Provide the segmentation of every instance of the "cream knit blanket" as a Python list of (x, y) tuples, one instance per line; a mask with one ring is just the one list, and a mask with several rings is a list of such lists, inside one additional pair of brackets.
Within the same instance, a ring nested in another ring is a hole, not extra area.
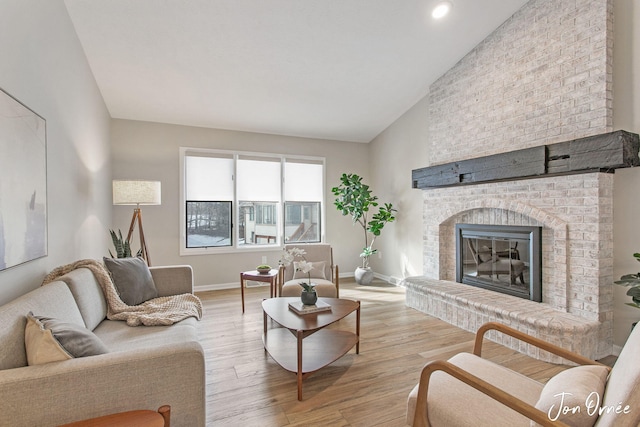
[(98, 261), (90, 259), (85, 259), (66, 265), (58, 267), (46, 276), (43, 281), (43, 285), (51, 282), (63, 275), (78, 268), (87, 268), (92, 272), (100, 285), (107, 301), (107, 318), (111, 320), (124, 320), (130, 326), (138, 326), (142, 325), (151, 326), (170, 325), (192, 316), (199, 320), (202, 315), (202, 304), (198, 297), (190, 293), (178, 295), (154, 298), (136, 306), (129, 306), (121, 300), (109, 273), (104, 265)]

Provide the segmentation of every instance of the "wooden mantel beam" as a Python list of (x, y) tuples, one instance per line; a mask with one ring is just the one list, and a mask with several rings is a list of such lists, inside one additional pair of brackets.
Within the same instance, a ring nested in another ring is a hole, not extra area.
[(613, 172), (619, 168), (640, 166), (640, 142), (638, 134), (627, 132), (623, 130), (554, 144), (535, 147), (482, 157), (412, 170), (412, 188), (423, 189), (481, 183), (503, 181), (545, 176), (575, 174), (594, 171)]

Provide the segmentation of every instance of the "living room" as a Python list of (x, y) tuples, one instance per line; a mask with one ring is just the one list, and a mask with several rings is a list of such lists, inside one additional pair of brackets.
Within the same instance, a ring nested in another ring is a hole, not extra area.
[[(444, 134), (434, 125), (444, 117), (434, 114), (428, 93), (433, 81), (420, 88), (407, 111), (398, 111), (397, 120), (384, 124), (369, 140), (358, 141), (220, 129), (144, 120), (112, 117), (88, 61), (64, 1), (10, 0), (0, 3), (0, 49), (6, 59), (0, 62), (0, 87), (47, 120), (48, 255), (44, 257), (0, 272), (0, 304), (10, 301), (40, 286), (44, 276), (56, 267), (84, 258), (102, 259), (111, 245), (108, 229), (126, 229), (132, 216), (130, 207), (112, 206), (112, 179), (149, 179), (162, 181), (162, 205), (145, 208), (145, 232), (155, 265), (190, 264), (194, 270), (196, 291), (238, 287), (238, 273), (261, 263), (264, 256), (269, 264), (278, 264), (280, 248), (241, 254), (235, 253), (187, 257), (179, 255), (180, 224), (179, 215), (180, 193), (179, 148), (184, 146), (324, 157), (326, 161), (326, 220), (325, 241), (333, 245), (337, 264), (345, 278), (352, 276), (362, 245), (359, 232), (332, 205), (330, 190), (342, 173), (356, 173), (364, 177), (381, 200), (392, 202), (398, 209), (397, 219), (377, 242), (380, 255), (371, 260), (379, 280), (395, 284), (407, 277), (425, 275), (424, 191), (412, 188), (412, 170), (458, 159), (446, 141), (433, 139)], [(640, 8), (632, 0), (584, 1), (575, 8), (610, 5), (613, 15), (613, 36), (605, 45), (612, 50), (612, 63), (600, 68), (612, 74), (605, 89), (612, 91), (604, 104), (609, 120), (586, 130), (578, 129), (563, 140), (618, 130), (640, 133), (640, 54), (636, 42), (640, 37)], [(611, 267), (602, 275), (612, 281), (637, 268), (633, 257), (640, 234), (634, 222), (639, 203), (635, 191), (640, 180), (640, 169), (619, 169), (612, 177), (613, 194), (612, 253), (606, 257)], [(612, 353), (619, 351), (628, 336), (631, 324), (639, 319), (637, 309), (627, 306), (626, 288), (614, 286)], [(506, 152), (534, 144), (515, 138), (499, 150)], [(522, 8), (545, 9), (546, 1), (530, 0)], [(563, 141), (555, 135), (537, 145)], [(523, 26), (522, 22), (510, 22), (512, 27)], [(518, 45), (523, 54), (529, 50)]]

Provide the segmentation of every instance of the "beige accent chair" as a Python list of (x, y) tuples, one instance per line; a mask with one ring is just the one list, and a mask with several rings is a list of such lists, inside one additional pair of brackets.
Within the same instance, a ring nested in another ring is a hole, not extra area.
[[(285, 245), (285, 249), (290, 249), (294, 247), (304, 249), (306, 261), (314, 263), (314, 268), (310, 271), (312, 283), (316, 284), (316, 292), (319, 297), (339, 298), (339, 289), (338, 266), (333, 264), (333, 259), (332, 248), (329, 244), (319, 243), (295, 244)], [(279, 293), (281, 297), (291, 297), (300, 296), (303, 289), (299, 283), (308, 281), (308, 275), (301, 272), (295, 272), (293, 263), (288, 266), (280, 266), (280, 278), (279, 282), (281, 286)]]
[(525, 284), (523, 273), (526, 268), (526, 264), (522, 260), (500, 257), (489, 248), (485, 246), (476, 249), (469, 239), (468, 244), (477, 266), (477, 276), (486, 275), (499, 277), (500, 274), (510, 275), (512, 285), (516, 285), (516, 278), (520, 279), (521, 284)]
[[(407, 405), (407, 424), (413, 426), (454, 427), (458, 426), (527, 427), (536, 425), (551, 426), (568, 426), (624, 427), (640, 425), (640, 367), (638, 360), (640, 353), (640, 327), (636, 327), (632, 332), (612, 369), (582, 356), (495, 322), (491, 322), (480, 327), (476, 335), (473, 353), (460, 353), (445, 361), (434, 361), (427, 364), (422, 371), (419, 384), (410, 392)], [(496, 330), (522, 341), (524, 345), (532, 345), (580, 365), (559, 373), (543, 384), (481, 357), (483, 336), (489, 330)], [(558, 415), (559, 409), (565, 407), (570, 409), (567, 414)], [(595, 409), (587, 409), (586, 402), (590, 399)], [(580, 405), (580, 411), (572, 410)]]

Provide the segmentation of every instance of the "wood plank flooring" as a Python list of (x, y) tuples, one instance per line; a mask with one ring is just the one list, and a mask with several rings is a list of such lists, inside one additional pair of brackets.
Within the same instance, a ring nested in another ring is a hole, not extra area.
[[(340, 297), (361, 300), (362, 306), (360, 355), (353, 349), (342, 358), (305, 379), (303, 386), (303, 401), (297, 401), (296, 376), (277, 365), (264, 351), (262, 341), (263, 320), (260, 302), (269, 295), (269, 287), (247, 288), (245, 295), (246, 312), (242, 314), (239, 289), (197, 293), (204, 305), (204, 316), (199, 325), (199, 333), (206, 355), (207, 377), (207, 426), (389, 426), (404, 426), (407, 395), (418, 381), (421, 369), (427, 361), (446, 358), (461, 351), (472, 351), (473, 334), (405, 306), (404, 289), (376, 281), (370, 286), (359, 286), (352, 281), (344, 280), (341, 284)], [(542, 382), (566, 368), (538, 361), (488, 341), (484, 347), (485, 356)], [(350, 315), (334, 327), (354, 331), (355, 315)]]

